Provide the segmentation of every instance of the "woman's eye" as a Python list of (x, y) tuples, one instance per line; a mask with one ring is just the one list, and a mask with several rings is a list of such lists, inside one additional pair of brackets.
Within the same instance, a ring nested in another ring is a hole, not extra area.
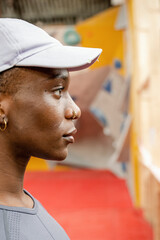
[(57, 96), (55, 97), (60, 98), (62, 96), (62, 92), (63, 88), (60, 88), (53, 91), (54, 96)]

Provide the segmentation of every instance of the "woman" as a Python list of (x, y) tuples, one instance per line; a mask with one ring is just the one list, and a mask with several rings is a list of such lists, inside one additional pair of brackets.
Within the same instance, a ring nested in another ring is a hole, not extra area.
[(23, 188), (23, 180), (26, 167), (31, 156), (47, 159), (62, 160), (66, 158), (68, 144), (74, 142), (74, 135), (76, 131), (73, 120), (79, 118), (81, 113), (78, 107), (72, 100), (68, 92), (69, 80), (69, 71), (74, 71), (86, 68), (95, 62), (101, 53), (101, 49), (84, 48), (64, 46), (59, 42), (37, 27), (24, 21), (16, 19), (0, 19), (0, 147), (0, 239), (27, 240), (37, 239), (40, 240), (44, 239), (48, 240), (53, 239), (58, 240), (69, 239), (66, 233), (60, 226), (46, 211), (38, 201), (25, 190)]

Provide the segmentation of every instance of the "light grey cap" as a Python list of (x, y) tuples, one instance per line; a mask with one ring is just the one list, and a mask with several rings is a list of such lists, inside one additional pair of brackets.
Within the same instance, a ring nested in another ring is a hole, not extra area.
[(4, 71), (13, 67), (14, 66), (24, 66), (28, 67), (30, 66), (35, 67), (58, 68), (62, 68), (67, 69), (70, 71), (75, 71), (83, 69), (88, 67), (92, 65), (98, 58), (102, 51), (102, 49), (96, 48), (90, 48), (71, 46), (66, 46), (62, 45), (59, 41), (52, 37), (48, 35), (45, 31), (38, 27), (25, 21), (19, 19), (7, 18), (0, 18), (0, 72)]

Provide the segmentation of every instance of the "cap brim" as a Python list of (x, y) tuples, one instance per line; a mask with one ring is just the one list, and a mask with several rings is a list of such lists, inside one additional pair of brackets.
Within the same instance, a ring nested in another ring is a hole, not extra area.
[(16, 66), (26, 66), (39, 67), (68, 69), (70, 71), (74, 71), (81, 70), (87, 68), (93, 64), (98, 58), (102, 51), (102, 49), (96, 48), (86, 48), (82, 47), (66, 46), (60, 46), (54, 47), (54, 46), (44, 50), (27, 57), (16, 64)]

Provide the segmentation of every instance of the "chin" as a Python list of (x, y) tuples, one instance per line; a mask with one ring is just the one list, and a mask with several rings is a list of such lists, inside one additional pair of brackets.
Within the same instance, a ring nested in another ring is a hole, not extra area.
[(66, 148), (56, 149), (52, 149), (52, 151), (43, 151), (39, 152), (41, 151), (36, 152), (33, 154), (31, 154), (32, 156), (44, 159), (46, 160), (61, 161), (65, 160), (68, 154), (68, 151), (67, 146)]
[(65, 156), (57, 156), (59, 157), (52, 159), (58, 161), (62, 161), (66, 159), (67, 155)]
[(62, 161), (65, 160), (68, 154), (68, 149), (66, 148), (62, 151), (60, 151), (56, 153), (53, 159), (54, 160)]
[(41, 155), (41, 158), (45, 158), (43, 159), (54, 161), (54, 160), (57, 161), (61, 161), (65, 160), (68, 154), (68, 150), (66, 149), (62, 151), (60, 151), (55, 153), (55, 152), (52, 154), (48, 154), (42, 157)]

